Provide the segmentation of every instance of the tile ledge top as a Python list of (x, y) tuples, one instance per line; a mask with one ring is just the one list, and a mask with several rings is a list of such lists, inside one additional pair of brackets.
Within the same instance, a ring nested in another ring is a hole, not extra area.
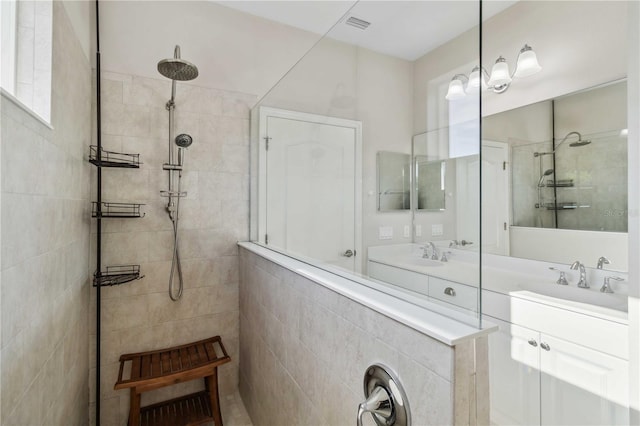
[(348, 279), (311, 265), (251, 242), (238, 242), (239, 246), (255, 254), (275, 263), (380, 313), (441, 342), (450, 346), (454, 346), (467, 340), (487, 335), (497, 329), (496, 325), (483, 321), (482, 328), (478, 328), (414, 304), (405, 301), (375, 289), (376, 284), (363, 278), (354, 276), (353, 279)]

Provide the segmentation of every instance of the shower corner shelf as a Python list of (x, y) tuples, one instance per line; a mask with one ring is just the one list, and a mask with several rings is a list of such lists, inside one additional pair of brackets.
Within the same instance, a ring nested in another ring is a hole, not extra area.
[(126, 283), (143, 278), (140, 274), (140, 265), (119, 265), (115, 266), (108, 266), (105, 272), (100, 273), (96, 272), (94, 274), (93, 287), (102, 286), (112, 286)]
[(558, 188), (574, 187), (574, 180), (572, 179), (561, 179), (556, 181), (552, 180), (547, 180), (543, 186), (545, 187)]
[(544, 207), (548, 210), (554, 210), (558, 211), (567, 210), (574, 210), (578, 208), (579, 207), (586, 207), (584, 206), (578, 206), (576, 202), (563, 202), (559, 203), (545, 203)]
[[(94, 145), (90, 145), (89, 161), (93, 164), (99, 167), (126, 168), (139, 168), (141, 163), (140, 164), (139, 158), (140, 154), (119, 153), (105, 150)], [(100, 157), (98, 160), (98, 154), (100, 151)]]
[(145, 214), (140, 212), (140, 207), (145, 204), (133, 203), (122, 203), (102, 202), (99, 210), (99, 202), (92, 202), (92, 218), (139, 218), (144, 217)]

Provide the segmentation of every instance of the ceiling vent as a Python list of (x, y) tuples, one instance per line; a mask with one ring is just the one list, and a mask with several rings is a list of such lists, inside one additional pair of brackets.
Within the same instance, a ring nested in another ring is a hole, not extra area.
[(346, 24), (355, 27), (359, 29), (364, 30), (369, 27), (371, 23), (361, 19), (351, 16), (346, 20)]

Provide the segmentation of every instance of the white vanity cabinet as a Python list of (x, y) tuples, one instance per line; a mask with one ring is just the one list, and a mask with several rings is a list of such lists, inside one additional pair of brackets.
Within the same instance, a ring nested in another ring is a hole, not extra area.
[(628, 400), (628, 362), (619, 358), (556, 338), (542, 334), (540, 338), (541, 404), (541, 425), (629, 425)]
[[(491, 401), (491, 423), (498, 425), (623, 425), (629, 423), (628, 406), (628, 361), (624, 358), (626, 344), (602, 344), (618, 338), (626, 339), (626, 326), (616, 322), (596, 318), (501, 294), (501, 299), (509, 302), (509, 309), (497, 309), (493, 306), (486, 306), (489, 313), (507, 314), (500, 319), (484, 315), (487, 320), (498, 324), (499, 332), (489, 335), (489, 354)], [(508, 320), (523, 322), (516, 325)], [(492, 295), (488, 294), (487, 300), (492, 300)]]
[[(540, 361), (538, 344), (539, 338), (539, 332), (490, 317), (485, 318), (499, 326), (498, 331), (489, 335), (490, 400), (490, 416), (492, 424), (501, 425), (540, 425)], [(531, 345), (532, 340), (536, 346)]]
[(471, 286), (421, 273), (412, 271), (378, 262), (369, 260), (368, 263), (368, 275), (372, 278), (377, 279), (420, 294), (429, 298), (429, 300), (451, 308), (457, 309), (461, 311), (477, 311), (478, 299), (478, 292), (477, 288)]

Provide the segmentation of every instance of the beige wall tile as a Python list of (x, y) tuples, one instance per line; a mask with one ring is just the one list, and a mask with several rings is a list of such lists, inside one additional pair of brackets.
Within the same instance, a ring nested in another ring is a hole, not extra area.
[[(63, 424), (83, 424), (87, 422), (87, 410), (81, 395), (87, 395), (88, 375), (87, 290), (89, 221), (86, 217), (89, 194), (89, 167), (85, 160), (90, 133), (90, 65), (84, 56), (62, 5), (54, 1), (53, 8), (53, 57), (44, 61), (53, 61), (52, 131), (23, 111), (2, 100), (2, 137), (8, 140), (20, 140), (19, 144), (3, 144), (2, 167), (3, 173), (2, 250), (3, 254), (1, 295), (2, 309), (1, 383), (3, 409), (0, 416), (1, 424)], [(34, 82), (37, 96), (48, 102), (50, 92), (38, 93), (39, 76), (36, 72)], [(51, 11), (36, 10), (36, 17), (51, 15)], [(32, 63), (30, 68), (42, 71), (44, 64)], [(37, 40), (35, 48), (46, 49), (50, 48)], [(32, 6), (36, 2), (23, 2)]]

